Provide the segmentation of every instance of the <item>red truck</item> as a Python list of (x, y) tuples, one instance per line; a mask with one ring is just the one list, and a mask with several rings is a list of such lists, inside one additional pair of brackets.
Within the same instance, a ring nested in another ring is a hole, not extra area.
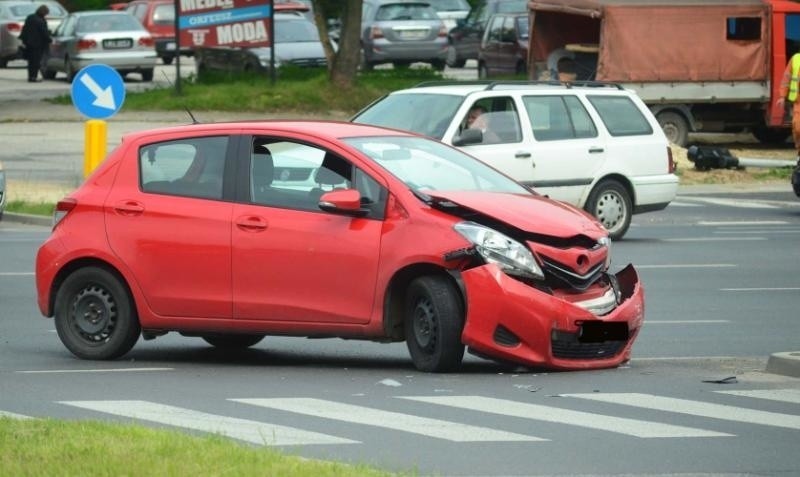
[(758, 140), (767, 143), (784, 142), (790, 134), (790, 117), (777, 103), (783, 71), (791, 55), (800, 51), (800, 3), (784, 0), (701, 0), (685, 1), (649, 0), (533, 0), (528, 3), (531, 26), (528, 75), (532, 79), (540, 79), (547, 66), (548, 56), (555, 50), (567, 51), (577, 65), (578, 79), (615, 82), (636, 91), (652, 110), (671, 142), (685, 146), (689, 132), (730, 132), (751, 131)]

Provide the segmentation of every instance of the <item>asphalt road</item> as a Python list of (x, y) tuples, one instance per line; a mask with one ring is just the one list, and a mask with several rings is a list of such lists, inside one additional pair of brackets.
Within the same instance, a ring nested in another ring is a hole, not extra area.
[[(800, 380), (761, 372), (770, 353), (797, 348), (800, 324), (797, 319), (800, 203), (788, 190), (755, 193), (683, 195), (665, 211), (637, 216), (626, 240), (614, 244), (613, 268), (632, 262), (639, 269), (647, 294), (646, 322), (629, 365), (606, 371), (556, 373), (511, 367), (468, 356), (462, 373), (430, 376), (414, 370), (403, 344), (269, 337), (253, 349), (232, 355), (214, 350), (198, 339), (171, 334), (149, 342), (140, 341), (132, 352), (117, 362), (91, 362), (74, 359), (59, 342), (51, 320), (40, 317), (35, 304), (33, 259), (37, 246), (48, 234), (47, 228), (0, 222), (0, 411), (33, 417), (48, 416), (70, 419), (110, 419), (225, 433), (246, 442), (275, 445), (302, 456), (371, 463), (392, 470), (416, 469), (423, 475), (581, 475), (705, 473), (714, 474), (798, 475), (796, 444), (800, 435)], [(735, 375), (737, 383), (708, 383)]]
[[(556, 373), (503, 365), (469, 356), (461, 373), (442, 375), (421, 374), (414, 369), (403, 344), (269, 337), (252, 349), (232, 354), (217, 351), (200, 340), (172, 334), (139, 344), (123, 359), (110, 362), (80, 361), (69, 354), (56, 337), (52, 320), (41, 317), (36, 306), (33, 271), (35, 251), (49, 233), (47, 228), (0, 221), (0, 414), (71, 419), (105, 419), (179, 428), (191, 432), (219, 432), (253, 445), (272, 445), (301, 456), (368, 463), (392, 470), (416, 470), (419, 474), (456, 475), (800, 475), (796, 446), (800, 435), (800, 380), (763, 372), (769, 354), (798, 349), (800, 283), (796, 271), (800, 258), (800, 203), (787, 186), (735, 193), (729, 188), (682, 188), (679, 198), (664, 211), (636, 216), (626, 239), (613, 245), (613, 269), (632, 263), (639, 271), (646, 290), (646, 322), (628, 365), (612, 370)], [(81, 147), (71, 143), (73, 121), (35, 123), (28, 133), (39, 135), (34, 141), (0, 124), (3, 145), (0, 157), (11, 171), (35, 170), (54, 181), (65, 176), (57, 161), (70, 162)], [(126, 127), (147, 127), (148, 122), (125, 121)], [(0, 113), (9, 106), (0, 99)]]

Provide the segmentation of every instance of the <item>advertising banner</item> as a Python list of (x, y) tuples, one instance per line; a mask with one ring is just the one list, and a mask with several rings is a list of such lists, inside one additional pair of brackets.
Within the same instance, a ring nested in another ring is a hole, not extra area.
[(190, 48), (223, 46), (230, 47), (261, 47), (270, 45), (269, 27), (272, 10), (272, 0), (178, 0), (178, 26), (180, 33), (180, 45)]

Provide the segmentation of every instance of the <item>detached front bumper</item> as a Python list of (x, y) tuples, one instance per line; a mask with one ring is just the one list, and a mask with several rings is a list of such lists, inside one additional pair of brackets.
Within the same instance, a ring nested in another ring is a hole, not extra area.
[(536, 289), (510, 277), (493, 265), (485, 265), (461, 272), (466, 293), (467, 309), (466, 323), (462, 335), (463, 343), (479, 354), (497, 359), (510, 361), (530, 366), (538, 366), (556, 369), (584, 369), (616, 367), (630, 358), (631, 348), (644, 320), (644, 293), (637, 273), (631, 264), (615, 275), (618, 285), (619, 297), (617, 306), (605, 315), (598, 316), (570, 302)]

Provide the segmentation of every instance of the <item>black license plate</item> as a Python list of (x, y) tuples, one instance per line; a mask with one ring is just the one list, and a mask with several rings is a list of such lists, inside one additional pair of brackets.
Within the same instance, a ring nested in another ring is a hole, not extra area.
[(584, 322), (581, 326), (578, 339), (582, 343), (595, 343), (609, 341), (626, 341), (629, 337), (628, 324), (623, 322)]
[(109, 39), (103, 41), (103, 49), (128, 49), (132, 47), (133, 43), (132, 39)]

